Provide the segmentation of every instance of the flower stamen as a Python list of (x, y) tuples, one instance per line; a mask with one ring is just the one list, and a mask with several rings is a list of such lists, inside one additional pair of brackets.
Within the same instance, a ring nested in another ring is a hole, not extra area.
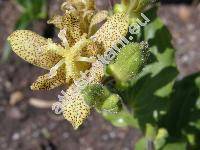
[(93, 57), (87, 58), (89, 57), (79, 57), (75, 60), (78, 61), (83, 62), (94, 63), (96, 60), (97, 59)]
[(63, 45), (65, 48), (66, 49), (70, 48), (69, 47), (69, 44), (67, 39), (66, 36), (66, 31), (64, 28), (62, 31), (61, 29), (58, 35), (58, 36), (61, 40)]
[(60, 68), (65, 62), (65, 59), (61, 59), (55, 66), (51, 68), (49, 73), (49, 77), (52, 78), (57, 75), (57, 71), (59, 67)]

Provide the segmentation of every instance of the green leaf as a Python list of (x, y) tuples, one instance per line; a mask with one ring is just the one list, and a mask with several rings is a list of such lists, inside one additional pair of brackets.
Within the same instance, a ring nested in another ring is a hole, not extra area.
[(21, 16), (17, 22), (15, 26), (16, 29), (24, 29), (28, 28), (29, 25), (31, 21), (31, 17), (30, 19), (29, 14), (25, 13), (21, 15)]
[(147, 123), (156, 124), (159, 120), (166, 112), (168, 102), (168, 98), (172, 91), (173, 85), (178, 73), (175, 63), (174, 54), (175, 56), (175, 51), (172, 46), (171, 41), (171, 35), (161, 20), (157, 17), (156, 12), (155, 8), (146, 12), (147, 17), (152, 21), (144, 28), (143, 33), (143, 40), (148, 41), (151, 54), (149, 61), (137, 79), (132, 81), (132, 85), (126, 90), (122, 92), (121, 96), (122, 96), (123, 100), (127, 102), (129, 106), (131, 106), (134, 112), (134, 117), (137, 118), (141, 128), (144, 130)]
[[(194, 74), (190, 76), (186, 77), (181, 80), (176, 79), (179, 73), (176, 66), (175, 59), (175, 50), (171, 43), (172, 38), (170, 33), (159, 17), (156, 16), (157, 9), (153, 8), (146, 12), (146, 16), (152, 21), (148, 25), (143, 28), (137, 42), (146, 41), (149, 43), (149, 48), (151, 53), (150, 58), (141, 72), (136, 78), (131, 80), (131, 84), (126, 89), (116, 86), (118, 93), (122, 97), (123, 101), (133, 112), (128, 115), (133, 121), (123, 125), (131, 126), (131, 122), (134, 126), (135, 122), (148, 136), (142, 139), (137, 144), (135, 148), (141, 150), (146, 149), (145, 145), (152, 143), (153, 137), (154, 129), (158, 129), (157, 135), (154, 142), (156, 148), (164, 150), (186, 150), (186, 148), (191, 149), (199, 149), (200, 145), (200, 105), (200, 73)], [(119, 124), (114, 122), (117, 120), (122, 120), (127, 116), (107, 115), (105, 117), (115, 125)], [(164, 129), (165, 133), (159, 134), (159, 129)], [(118, 66), (126, 64), (129, 68), (129, 63), (124, 62)], [(148, 124), (153, 128), (146, 128)], [(121, 74), (117, 73), (115, 74), (119, 76)], [(114, 76), (116, 81), (118, 79)], [(161, 138), (157, 136), (162, 135)], [(125, 73), (121, 76), (124, 77)]]
[(166, 144), (167, 140), (167, 139), (169, 135), (166, 129), (162, 128), (161, 127), (158, 131), (157, 135), (154, 141), (154, 144), (156, 149), (160, 149)]
[(168, 107), (168, 112), (164, 120), (164, 124), (168, 130), (170, 135), (176, 137), (181, 135), (183, 133), (180, 131), (186, 127), (191, 120), (189, 119), (193, 118), (195, 120), (195, 116), (198, 116), (198, 112), (196, 109), (196, 103), (198, 98), (200, 94), (200, 91), (195, 81), (198, 78), (196, 77), (200, 77), (200, 74), (195, 74), (176, 82), (173, 88), (173, 92), (170, 97), (170, 103)]
[(146, 124), (146, 130), (145, 137), (151, 140), (154, 140), (156, 137), (156, 131), (155, 127), (150, 124)]
[(103, 117), (107, 120), (111, 122), (114, 126), (120, 127), (124, 127), (131, 126), (129, 127), (139, 128), (137, 120), (133, 118), (132, 114), (131, 114), (128, 112), (124, 110), (122, 110), (122, 111), (116, 114), (105, 113), (107, 112), (102, 113)]
[(153, 141), (149, 140), (146, 138), (142, 138), (136, 143), (135, 148), (135, 150), (153, 150), (154, 148)]
[(47, 15), (47, 9), (46, 11), (47, 1), (45, 0), (25, 0), (27, 1), (21, 0), (17, 0), (18, 4), (22, 6), (23, 8), (23, 13), (25, 13), (29, 15), (29, 18), (33, 19), (31, 20), (38, 19), (44, 19)]
[(154, 59), (152, 63), (150, 64), (144, 69), (146, 73), (152, 73), (152, 75), (154, 75), (158, 73), (164, 68), (170, 66), (176, 66), (175, 63), (175, 50), (172, 45), (171, 42), (172, 38), (170, 33), (167, 28), (159, 17), (156, 17), (156, 11), (158, 11), (154, 8), (147, 12), (146, 13), (147, 17), (152, 21), (144, 28), (144, 40), (147, 41), (148, 41), (150, 50)]
[(186, 147), (187, 144), (186, 143), (182, 143), (178, 142), (180, 143), (171, 143), (166, 145), (162, 150), (187, 150)]
[[(141, 73), (131, 80), (131, 84), (126, 90), (119, 88), (120, 94), (125, 104), (127, 104), (134, 111), (133, 116), (138, 122), (142, 130), (145, 131), (146, 125), (149, 123), (158, 126), (157, 124), (164, 114), (166, 114), (167, 108), (169, 101), (169, 97), (172, 91), (173, 86), (178, 74), (178, 72), (175, 63), (175, 51), (171, 43), (171, 34), (161, 20), (157, 17), (156, 12), (157, 10), (154, 8), (146, 12), (145, 14), (151, 21), (142, 31), (141, 38), (136, 42), (146, 41), (149, 43), (149, 47), (151, 54), (146, 66), (142, 69)], [(124, 65), (130, 65), (123, 61)]]
[(135, 150), (146, 150), (147, 148), (147, 142), (146, 138), (142, 138), (136, 143), (135, 148)]

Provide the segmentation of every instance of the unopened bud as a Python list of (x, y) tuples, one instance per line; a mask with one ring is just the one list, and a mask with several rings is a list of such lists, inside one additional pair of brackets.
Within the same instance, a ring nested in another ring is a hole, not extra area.
[(107, 89), (107, 88), (103, 86), (98, 84), (93, 84), (95, 85), (90, 85), (85, 88), (82, 92), (82, 93), (84, 97), (85, 102), (91, 107), (95, 107), (97, 111), (101, 112), (116, 113), (120, 112), (122, 108), (122, 105), (120, 96), (116, 94), (114, 94)]
[(104, 100), (109, 97), (110, 93), (107, 89), (108, 88), (106, 88), (99, 84), (94, 84), (92, 85), (88, 85), (82, 92), (82, 93), (84, 97), (85, 102), (90, 106), (93, 107), (97, 107), (101, 106)]
[(121, 98), (118, 96), (120, 95), (114, 94), (110, 95), (103, 103), (102, 108), (101, 106), (101, 111), (104, 111), (110, 113), (117, 113), (121, 111), (122, 107)]
[(114, 63), (109, 65), (107, 69), (107, 71), (110, 75), (114, 77), (117, 82), (121, 84), (121, 83), (125, 83), (134, 78), (141, 70), (142, 66), (144, 62), (143, 51), (144, 46), (142, 46), (138, 43), (132, 43), (128, 45), (127, 45), (121, 49), (121, 50)]

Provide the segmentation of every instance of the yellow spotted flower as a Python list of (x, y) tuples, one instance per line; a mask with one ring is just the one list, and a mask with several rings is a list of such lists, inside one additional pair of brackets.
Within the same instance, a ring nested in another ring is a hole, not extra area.
[[(80, 87), (74, 84), (72, 84), (67, 91), (67, 93), (63, 102), (62, 103), (63, 114), (66, 119), (71, 122), (71, 123), (76, 130), (83, 122), (86, 119), (90, 112), (90, 106), (86, 103), (82, 94), (81, 91)], [(127, 17), (125, 13), (118, 13), (120, 14), (116, 14), (108, 19), (108, 21), (96, 32), (93, 37), (97, 43), (101, 44), (102, 45), (104, 50), (107, 50), (117, 43), (122, 37), (126, 35), (128, 27), (128, 15)], [(98, 61), (94, 63), (93, 64), (87, 75), (80, 78), (79, 80), (83, 80), (87, 82), (87, 84), (94, 84), (101, 83), (104, 73), (104, 69), (102, 63)]]
[(81, 38), (74, 46), (70, 47), (67, 46), (65, 47), (55, 43), (53, 43), (51, 39), (46, 39), (42, 37), (37, 34), (27, 30), (17, 30), (9, 36), (8, 41), (9, 41), (14, 52), (25, 60), (37, 66), (51, 71), (49, 73), (39, 77), (35, 83), (31, 87), (32, 90), (39, 90), (44, 89), (49, 90), (54, 88), (65, 83), (70, 83), (72, 79), (76, 79), (81, 76), (79, 76), (79, 72), (85, 70), (89, 67), (87, 62), (92, 62), (91, 58), (82, 57), (82, 49), (88, 44), (92, 41), (86, 38), (85, 33)]
[[(77, 129), (83, 122), (88, 116), (90, 112), (91, 107), (85, 102), (84, 97), (81, 92), (81, 88), (80, 85), (74, 84), (72, 84), (68, 89), (65, 95), (64, 101), (62, 102), (62, 106), (63, 114), (64, 118), (68, 120), (73, 125), (74, 129)], [(100, 83), (104, 75), (104, 67), (102, 63), (98, 61), (96, 61), (96, 62), (92, 64), (92, 66), (89, 71), (89, 73), (82, 76), (78, 81), (83, 81), (83, 80), (87, 82), (88, 83), (83, 86), (86, 86), (90, 84), (95, 84)]]
[[(47, 39), (29, 30), (18, 30), (12, 33), (8, 38), (8, 40), (14, 52), (19, 56), (28, 62), (36, 66), (40, 67), (49, 71), (49, 73), (39, 77), (31, 86), (31, 90), (49, 90), (62, 85), (69, 86), (67, 93), (63, 102), (63, 115), (73, 126), (76, 130), (80, 126), (87, 117), (90, 111), (90, 107), (85, 103), (84, 99), (75, 84), (74, 81), (78, 80), (82, 78), (81, 73), (89, 70), (88, 78), (87, 79), (88, 83), (100, 83), (103, 77), (103, 65), (98, 62), (96, 58), (98, 54), (102, 54), (114, 45), (118, 43), (121, 38), (126, 35), (128, 29), (129, 21), (128, 15), (124, 12), (115, 14), (109, 17), (107, 11), (95, 12), (93, 0), (80, 1), (84, 2), (83, 8), (79, 7), (81, 3), (73, 3), (81, 0), (69, 0), (69, 8), (66, 8), (63, 16), (55, 16), (47, 22), (54, 24), (60, 31), (58, 35), (62, 42), (61, 44), (55, 43), (51, 39)], [(106, 19), (108, 20), (97, 30), (96, 25)], [(92, 18), (85, 21), (84, 16), (89, 14)], [(83, 11), (87, 11), (91, 10), (93, 14), (88, 13), (84, 14), (80, 13)]]

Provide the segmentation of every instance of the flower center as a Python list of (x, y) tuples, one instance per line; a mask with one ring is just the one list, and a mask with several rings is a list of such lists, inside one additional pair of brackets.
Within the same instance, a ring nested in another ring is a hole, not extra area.
[[(75, 45), (71, 47), (67, 44), (63, 47), (55, 44), (50, 41), (48, 45), (49, 49), (53, 50), (56, 54), (60, 55), (62, 58), (57, 64), (50, 69), (49, 77), (51, 78), (57, 75), (57, 71), (61, 66), (65, 65), (66, 79), (69, 79), (74, 78), (79, 70), (80, 69), (76, 67), (75, 62), (84, 62), (91, 63), (95, 62), (96, 59), (92, 58), (84, 57), (81, 56), (81, 53), (83, 49), (84, 48), (89, 44), (93, 41), (92, 40), (85, 37), (88, 35), (84, 34), (83, 35), (80, 40), (76, 43), (75, 44)], [(67, 43), (66, 39), (63, 40), (65, 43)]]

